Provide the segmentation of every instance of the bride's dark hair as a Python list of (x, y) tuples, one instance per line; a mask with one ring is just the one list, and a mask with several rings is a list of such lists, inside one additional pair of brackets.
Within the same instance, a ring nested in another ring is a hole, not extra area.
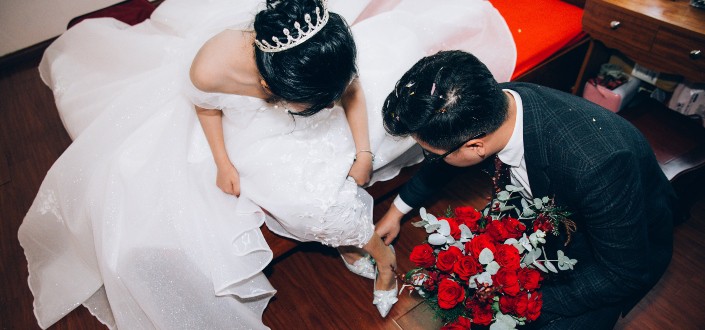
[[(327, 24), (311, 38), (292, 48), (279, 52), (264, 52), (255, 46), (255, 54), (258, 70), (275, 98), (294, 103), (306, 104), (308, 109), (294, 114), (305, 116), (312, 115), (339, 99), (352, 79), (357, 74), (356, 61), (356, 47), (350, 30), (345, 20), (340, 15), (330, 12)], [(286, 41), (283, 29), (288, 29), (293, 37), (298, 37), (298, 33), (294, 26), (294, 22), (299, 22), (303, 30), (308, 31), (304, 19), (306, 13), (311, 16), (313, 25), (317, 24), (316, 7), (323, 9), (323, 0), (267, 0), (267, 7), (256, 15), (254, 25), (257, 40), (271, 41), (273, 36)]]

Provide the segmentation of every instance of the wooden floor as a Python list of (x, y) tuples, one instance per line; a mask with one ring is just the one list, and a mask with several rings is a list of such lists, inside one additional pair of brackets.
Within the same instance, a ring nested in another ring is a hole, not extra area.
[[(0, 185), (0, 279), (0, 329), (37, 329), (32, 309), (32, 297), (26, 283), (27, 275), (26, 261), (16, 238), (17, 230), (36, 193), (45, 173), (70, 142), (57, 114), (51, 93), (41, 82), (36, 69), (38, 59), (30, 59), (0, 71)], [(316, 244), (304, 244), (279, 260), (266, 269), (272, 283), (279, 291), (264, 314), (264, 322), (274, 329), (432, 329), (439, 327), (418, 299), (404, 294), (386, 319), (380, 318), (372, 304), (372, 281), (355, 276), (347, 271), (335, 251)], [(664, 277), (642, 302), (624, 319), (618, 323), (618, 329), (702, 329), (705, 324), (705, 195), (701, 189), (690, 192), (697, 197), (689, 220), (675, 228), (675, 251), (673, 261)], [(490, 187), (485, 177), (470, 172), (451, 185), (435, 200), (428, 203), (431, 213), (441, 214), (447, 206), (468, 205), (483, 206), (483, 193)], [(407, 219), (402, 230), (402, 236), (396, 244), (400, 271), (405, 271), (411, 268), (408, 256), (413, 245), (422, 241), (425, 234), (422, 230), (412, 227)], [(98, 329), (105, 328), (80, 306), (51, 329)], [(377, 219), (391, 202), (386, 200), (374, 209)]]

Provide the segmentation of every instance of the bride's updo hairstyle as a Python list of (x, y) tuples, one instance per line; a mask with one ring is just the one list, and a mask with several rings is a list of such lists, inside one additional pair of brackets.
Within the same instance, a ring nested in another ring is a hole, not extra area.
[[(346, 22), (340, 15), (330, 12), (327, 23), (310, 38), (292, 47), (280, 51), (268, 52), (261, 50), (259, 44), (255, 45), (255, 54), (258, 70), (274, 96), (273, 101), (282, 100), (288, 102), (304, 104), (309, 107), (305, 110), (294, 114), (304, 116), (310, 116), (329, 106), (341, 97), (348, 85), (357, 73), (356, 64), (356, 49), (351, 32)], [(325, 0), (267, 0), (266, 8), (256, 15), (254, 25), (257, 42), (267, 41), (274, 47), (273, 36), (283, 43), (287, 43), (287, 37), (284, 32), (285, 28), (295, 40), (299, 38), (299, 32), (295, 26), (295, 22), (299, 23), (305, 35), (309, 28), (305, 18), (308, 14), (312, 25), (317, 25), (319, 18), (323, 21)], [(319, 7), (319, 16), (316, 11)]]
[(393, 136), (413, 136), (433, 147), (444, 150), (450, 150), (468, 139), (481, 133), (489, 134), (497, 130), (506, 120), (508, 112), (508, 102), (507, 98), (489, 70), (480, 60), (471, 54), (461, 51), (444, 51), (421, 59), (403, 75), (385, 101), (382, 111), (385, 129)]

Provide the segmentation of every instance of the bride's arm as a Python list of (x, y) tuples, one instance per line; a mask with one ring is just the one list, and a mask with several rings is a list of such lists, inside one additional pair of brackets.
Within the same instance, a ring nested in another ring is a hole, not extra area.
[(199, 120), (204, 131), (215, 161), (217, 168), (217, 173), (216, 184), (220, 189), (226, 193), (239, 196), (240, 192), (239, 174), (238, 172), (228, 157), (224, 142), (222, 122), (222, 111), (216, 110), (205, 109), (195, 106)]
[[(239, 174), (229, 158), (225, 146), (222, 122), (222, 111), (195, 106), (198, 118), (206, 137), (217, 167), (216, 185), (226, 193), (239, 196), (240, 190)], [(224, 82), (222, 73), (225, 54), (233, 54), (234, 50), (227, 48), (228, 45), (237, 44), (230, 41), (228, 32), (222, 32), (206, 42), (196, 55), (192, 63), (189, 74), (192, 84), (198, 91), (215, 92), (220, 90)]]
[(370, 147), (366, 106), (364, 93), (357, 77), (355, 78), (345, 91), (341, 99), (342, 105), (345, 111), (347, 120), (350, 126), (356, 150), (355, 160), (348, 174), (361, 186), (367, 184), (370, 180), (372, 172), (372, 162), (374, 156)]

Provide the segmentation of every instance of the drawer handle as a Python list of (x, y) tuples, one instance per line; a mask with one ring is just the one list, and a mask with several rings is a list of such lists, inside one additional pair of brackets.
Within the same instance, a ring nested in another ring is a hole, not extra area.
[(621, 26), (621, 22), (619, 21), (614, 20), (610, 22), (610, 25), (611, 29), (615, 30)]
[(701, 58), (702, 54), (701, 50), (692, 50), (689, 55), (690, 58), (694, 60)]

